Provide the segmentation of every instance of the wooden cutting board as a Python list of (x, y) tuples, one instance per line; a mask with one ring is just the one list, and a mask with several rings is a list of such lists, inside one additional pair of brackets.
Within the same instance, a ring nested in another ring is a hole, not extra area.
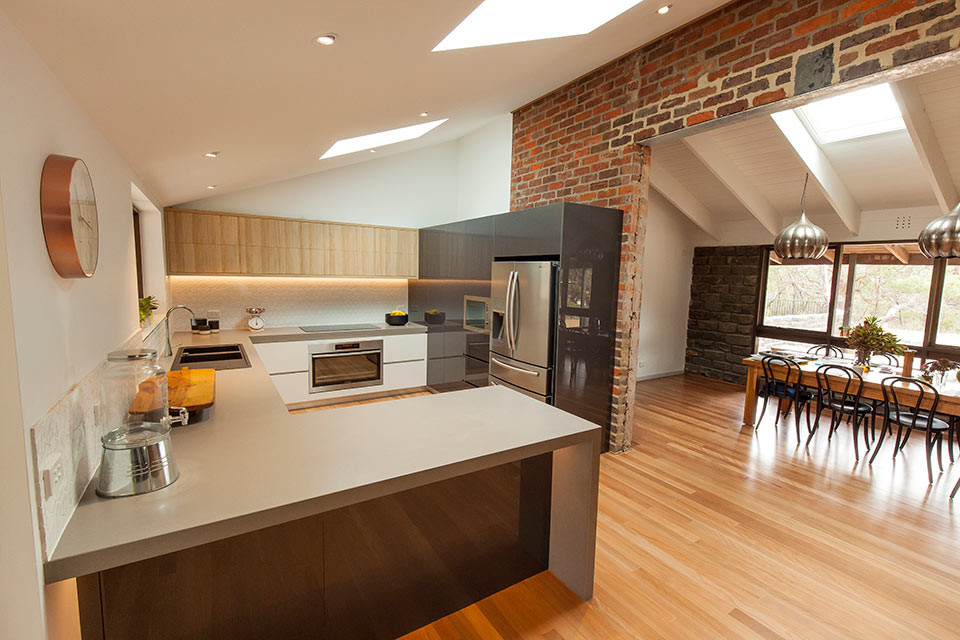
[[(170, 406), (184, 407), (191, 412), (199, 411), (209, 408), (214, 404), (215, 396), (215, 369), (189, 369), (185, 367), (178, 371), (171, 371), (167, 373), (168, 390), (168, 402)], [(151, 379), (141, 383), (136, 397), (130, 408), (130, 414), (145, 414), (160, 408), (161, 404), (159, 388), (155, 380)]]

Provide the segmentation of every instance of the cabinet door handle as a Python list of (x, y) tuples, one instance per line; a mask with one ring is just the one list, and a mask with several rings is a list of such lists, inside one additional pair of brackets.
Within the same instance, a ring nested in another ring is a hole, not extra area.
[(509, 369), (526, 374), (535, 376), (539, 376), (541, 372), (532, 371), (518, 367), (505, 363), (494, 357), (491, 357), (491, 360), (500, 366)]

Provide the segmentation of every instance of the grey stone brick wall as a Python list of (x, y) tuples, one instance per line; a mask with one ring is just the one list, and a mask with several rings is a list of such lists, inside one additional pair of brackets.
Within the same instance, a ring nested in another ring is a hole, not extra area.
[(738, 246), (734, 247), (697, 247), (694, 252), (685, 367), (686, 372), (745, 385), (747, 369), (741, 364), (742, 358), (752, 353), (754, 342), (754, 324), (758, 303), (763, 249), (759, 246)]

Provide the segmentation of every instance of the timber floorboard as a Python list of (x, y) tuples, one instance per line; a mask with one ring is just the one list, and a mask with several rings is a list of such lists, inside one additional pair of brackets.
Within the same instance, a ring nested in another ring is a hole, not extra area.
[(928, 486), (922, 438), (913, 437), (895, 461), (890, 438), (872, 466), (854, 459), (851, 430), (845, 424), (828, 440), (826, 415), (809, 449), (797, 443), (792, 417), (776, 422), (770, 407), (757, 429), (741, 426), (744, 388), (689, 374), (640, 382), (637, 387), (633, 447), (626, 453), (601, 457), (596, 596), (586, 604), (546, 571), (404, 637), (408, 640), (469, 639), (716, 638), (871, 638), (960, 638), (960, 515), (947, 496), (960, 475), (960, 462), (951, 466), (944, 451), (944, 472)]

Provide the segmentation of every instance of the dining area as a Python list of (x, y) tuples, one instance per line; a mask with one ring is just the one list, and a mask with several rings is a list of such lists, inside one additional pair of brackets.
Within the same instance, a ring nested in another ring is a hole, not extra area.
[[(815, 345), (806, 352), (780, 348), (755, 354), (743, 360), (748, 372), (743, 414), (743, 425), (756, 426), (770, 406), (775, 412), (775, 422), (780, 417), (793, 423), (798, 444), (807, 447), (821, 430), (827, 438), (838, 437), (851, 438), (856, 462), (864, 456), (871, 465), (888, 441), (887, 454), (895, 458), (912, 436), (924, 440), (928, 481), (933, 482), (934, 462), (939, 473), (944, 473), (944, 449), (951, 465), (957, 457), (954, 451), (955, 442), (960, 444), (957, 431), (960, 426), (960, 383), (956, 375), (956, 368), (930, 375), (921, 368), (914, 369), (908, 361), (905, 367), (896, 356), (881, 357), (866, 365), (858, 365), (853, 354), (830, 345)], [(960, 488), (959, 479), (949, 497), (954, 498)], [(842, 427), (851, 433), (838, 433)]]

